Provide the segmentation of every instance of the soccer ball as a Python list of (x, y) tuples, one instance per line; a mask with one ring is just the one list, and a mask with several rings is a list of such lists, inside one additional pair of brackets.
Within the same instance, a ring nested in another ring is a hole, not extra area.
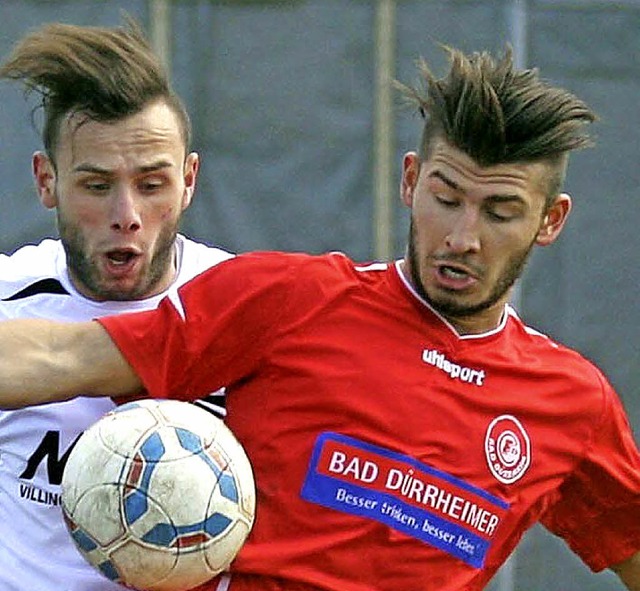
[(186, 402), (149, 400), (145, 399), (123, 405), (105, 415), (81, 435), (70, 454), (63, 474), (61, 502), (64, 517), (72, 537), (83, 556), (110, 580), (144, 591), (184, 591), (205, 582), (228, 567), (243, 544), (252, 527), (255, 510), (255, 489), (252, 470), (243, 448), (222, 421), (203, 408)]

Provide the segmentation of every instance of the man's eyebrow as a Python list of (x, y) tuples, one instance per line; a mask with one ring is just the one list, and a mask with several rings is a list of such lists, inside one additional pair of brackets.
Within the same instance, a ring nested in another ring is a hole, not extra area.
[(428, 176), (437, 178), (451, 188), (455, 190), (460, 190), (460, 186), (455, 182), (439, 170), (436, 169), (430, 172)]
[(73, 168), (73, 172), (83, 172), (101, 174), (108, 174), (112, 171), (106, 169), (99, 166), (86, 163), (81, 163)]
[[(488, 195), (485, 199), (495, 203), (516, 202), (523, 202), (525, 201), (522, 196), (516, 193), (507, 193), (503, 194), (494, 194)], [(434, 177), (440, 180), (449, 187), (454, 190), (465, 192), (457, 183), (448, 177), (441, 171), (436, 169), (429, 173), (428, 177)]]
[(517, 201), (520, 202), (525, 202), (522, 196), (517, 194), (495, 194), (489, 195), (486, 199), (496, 203), (511, 202)]
[(142, 166), (137, 169), (140, 172), (151, 172), (162, 169), (172, 167), (173, 163), (165, 160), (161, 160), (154, 163), (147, 165)]
[[(112, 175), (113, 173), (112, 169), (107, 169), (100, 166), (88, 163), (81, 163), (73, 168), (74, 172), (83, 172), (95, 174)], [(136, 173), (143, 173), (152, 172), (166, 168), (172, 167), (173, 165), (169, 160), (160, 160), (150, 164), (142, 165), (135, 169)]]

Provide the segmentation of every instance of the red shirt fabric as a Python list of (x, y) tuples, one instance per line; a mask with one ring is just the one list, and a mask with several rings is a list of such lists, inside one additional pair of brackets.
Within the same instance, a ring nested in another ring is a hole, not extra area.
[(462, 336), (413, 291), (396, 264), (358, 264), (339, 253), (318, 256), (266, 252), (242, 255), (206, 271), (163, 302), (156, 311), (99, 319), (154, 397), (192, 400), (227, 385), (227, 423), (248, 452), (254, 468), (257, 487), (257, 513), (254, 528), (232, 566), (231, 591), (298, 591), (315, 589), (337, 591), (472, 591), (484, 588), (528, 528), (539, 521), (559, 536), (595, 571), (621, 561), (640, 549), (640, 457), (621, 402), (601, 372), (582, 356), (526, 326), (508, 305), (499, 326), (486, 334)]

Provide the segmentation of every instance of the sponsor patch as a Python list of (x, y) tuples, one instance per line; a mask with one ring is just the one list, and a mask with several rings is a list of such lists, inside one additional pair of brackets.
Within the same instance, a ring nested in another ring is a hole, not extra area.
[(485, 440), (485, 452), (489, 469), (497, 480), (505, 484), (511, 484), (520, 479), (529, 467), (531, 459), (531, 446), (529, 436), (520, 422), (514, 417), (510, 415), (501, 415), (493, 420), (487, 428)]
[(409, 536), (418, 539), (450, 554), (477, 568), (482, 567), (494, 535), (510, 505), (485, 491), (447, 473), (435, 469), (410, 457), (342, 435), (330, 432), (321, 434), (317, 439), (301, 494), (305, 500), (343, 512), (375, 520)]

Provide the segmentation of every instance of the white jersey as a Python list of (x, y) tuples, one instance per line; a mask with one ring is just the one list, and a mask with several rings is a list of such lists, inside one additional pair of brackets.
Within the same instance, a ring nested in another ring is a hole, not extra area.
[[(60, 503), (60, 486), (63, 469), (70, 450), (80, 433), (113, 407), (112, 399), (80, 397), (66, 402), (0, 412), (0, 591), (123, 591), (124, 587), (112, 583), (86, 562), (76, 549), (62, 519)], [(178, 272), (176, 281), (168, 291), (145, 300), (122, 302), (98, 302), (87, 299), (75, 290), (68, 276), (65, 253), (59, 240), (47, 239), (36, 245), (24, 246), (10, 256), (0, 254), (0, 320), (12, 318), (44, 318), (69, 321), (82, 321), (104, 316), (156, 307), (162, 297), (206, 269), (234, 255), (224, 251), (194, 242), (182, 236), (177, 236)]]

